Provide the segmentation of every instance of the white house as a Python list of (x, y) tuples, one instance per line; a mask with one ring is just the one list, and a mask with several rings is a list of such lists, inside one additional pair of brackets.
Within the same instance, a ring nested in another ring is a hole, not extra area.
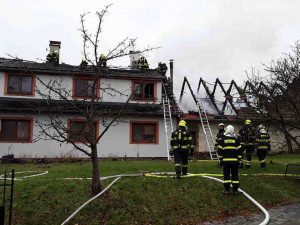
[[(115, 113), (127, 103), (129, 110), (121, 114), (120, 121), (112, 126), (98, 143), (98, 157), (167, 157), (167, 148), (164, 119), (162, 104), (162, 99), (165, 95), (163, 85), (167, 88), (171, 86), (169, 80), (157, 70), (149, 69), (144, 70), (134, 69), (113, 69), (107, 68), (99, 72), (97, 78), (98, 87), (96, 93), (91, 93), (89, 83), (95, 79), (93, 66), (84, 68), (64, 64), (54, 65), (50, 63), (40, 63), (21, 60), (0, 58), (0, 117), (1, 121), (0, 144), (0, 156), (13, 153), (15, 157), (39, 158), (44, 157), (50, 158), (71, 156), (86, 157), (83, 153), (78, 151), (68, 142), (62, 144), (54, 140), (42, 140), (38, 138), (42, 128), (36, 124), (37, 120), (46, 121), (48, 116), (45, 110), (49, 105), (45, 97), (50, 92), (43, 84), (54, 82), (66, 91), (68, 100), (76, 99), (79, 104), (92, 98), (98, 98), (97, 105), (100, 109), (108, 109)], [(82, 119), (77, 112), (65, 109), (60, 118), (66, 126), (80, 127)], [(57, 107), (64, 107), (68, 104), (51, 91), (51, 111)], [(98, 134), (104, 128), (102, 118), (98, 118), (95, 122), (93, 128)], [(126, 103), (129, 95), (132, 94), (130, 101)], [(176, 116), (175, 110), (172, 115)]]

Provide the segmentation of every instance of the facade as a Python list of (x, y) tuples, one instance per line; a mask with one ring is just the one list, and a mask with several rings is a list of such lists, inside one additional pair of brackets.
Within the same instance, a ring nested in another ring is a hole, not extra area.
[[(162, 101), (165, 96), (163, 85), (171, 87), (170, 83), (166, 76), (156, 70), (122, 69), (105, 69), (99, 70), (95, 67), (89, 66), (84, 68), (63, 64), (54, 65), (50, 63), (41, 63), (10, 59), (0, 58), (0, 117), (1, 121), (0, 142), (0, 156), (11, 154), (18, 158), (41, 158), (46, 157), (50, 158), (63, 157), (88, 157), (76, 149), (70, 142), (61, 143), (55, 140), (43, 140), (48, 138), (41, 138), (41, 130), (46, 128), (40, 125), (44, 122), (49, 121), (49, 112), (60, 112), (59, 119), (64, 126), (69, 128), (70, 132), (66, 132), (66, 137), (72, 134), (71, 130), (75, 131), (82, 128), (84, 120), (80, 113), (68, 104), (69, 100), (75, 101), (75, 107), (94, 99), (96, 108), (104, 112), (105, 118), (96, 118), (89, 128), (84, 128), (84, 134), (89, 135), (92, 131), (98, 134), (105, 129), (106, 123), (120, 112), (120, 117), (97, 143), (99, 157), (167, 157), (167, 149)], [(55, 86), (61, 88), (66, 94), (63, 98), (50, 88)], [(94, 82), (97, 86), (96, 90), (91, 88)], [(54, 127), (48, 126), (47, 129), (55, 131)], [(174, 118), (178, 114), (173, 110)]]

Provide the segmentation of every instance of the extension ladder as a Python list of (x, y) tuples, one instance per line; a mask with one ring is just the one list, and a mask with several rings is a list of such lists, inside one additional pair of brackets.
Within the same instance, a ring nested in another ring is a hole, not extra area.
[(203, 131), (205, 135), (208, 148), (210, 154), (210, 158), (213, 160), (218, 160), (219, 158), (217, 153), (215, 150), (215, 145), (211, 130), (207, 116), (206, 112), (201, 101), (197, 101), (197, 105), (199, 109), (199, 114), (203, 130)]
[(170, 143), (171, 137), (173, 130), (172, 117), (171, 113), (171, 109), (169, 99), (166, 94), (164, 99), (163, 97), (163, 105), (164, 119), (165, 131), (167, 147), (167, 156), (169, 161), (170, 159), (169, 151), (170, 149)]

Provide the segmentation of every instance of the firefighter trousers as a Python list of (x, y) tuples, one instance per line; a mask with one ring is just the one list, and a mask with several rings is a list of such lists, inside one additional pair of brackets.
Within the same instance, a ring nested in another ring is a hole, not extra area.
[(265, 149), (257, 149), (257, 154), (259, 161), (261, 165), (261, 167), (266, 167), (266, 162), (265, 158), (267, 153), (267, 150)]
[(230, 188), (230, 184), (232, 184), (234, 192), (235, 191), (237, 191), (239, 187), (238, 170), (238, 163), (236, 162), (223, 162), (223, 171), (224, 181), (223, 186), (224, 184), (224, 189), (228, 190), (229, 192)]
[(252, 145), (242, 145), (241, 150), (242, 156), (242, 160), (244, 157), (243, 155), (244, 151), (246, 151), (246, 166), (251, 166), (252, 154), (253, 154), (254, 146)]
[(185, 150), (180, 150), (174, 151), (175, 166), (175, 170), (176, 174), (180, 175), (182, 171), (183, 176), (184, 175), (186, 175), (188, 170), (188, 158), (189, 154), (187, 149)]

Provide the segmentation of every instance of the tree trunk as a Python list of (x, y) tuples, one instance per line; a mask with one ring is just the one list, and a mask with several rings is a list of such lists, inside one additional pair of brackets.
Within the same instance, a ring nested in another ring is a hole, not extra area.
[(294, 153), (292, 148), (292, 144), (290, 138), (286, 133), (285, 136), (285, 137), (288, 149), (288, 154), (293, 154)]
[(98, 162), (97, 151), (97, 147), (96, 145), (92, 145), (91, 147), (92, 153), (92, 157), (91, 155), (92, 161), (92, 168), (93, 166), (92, 174), (93, 172), (92, 181), (92, 194), (95, 195), (101, 192), (100, 181), (99, 171)]

